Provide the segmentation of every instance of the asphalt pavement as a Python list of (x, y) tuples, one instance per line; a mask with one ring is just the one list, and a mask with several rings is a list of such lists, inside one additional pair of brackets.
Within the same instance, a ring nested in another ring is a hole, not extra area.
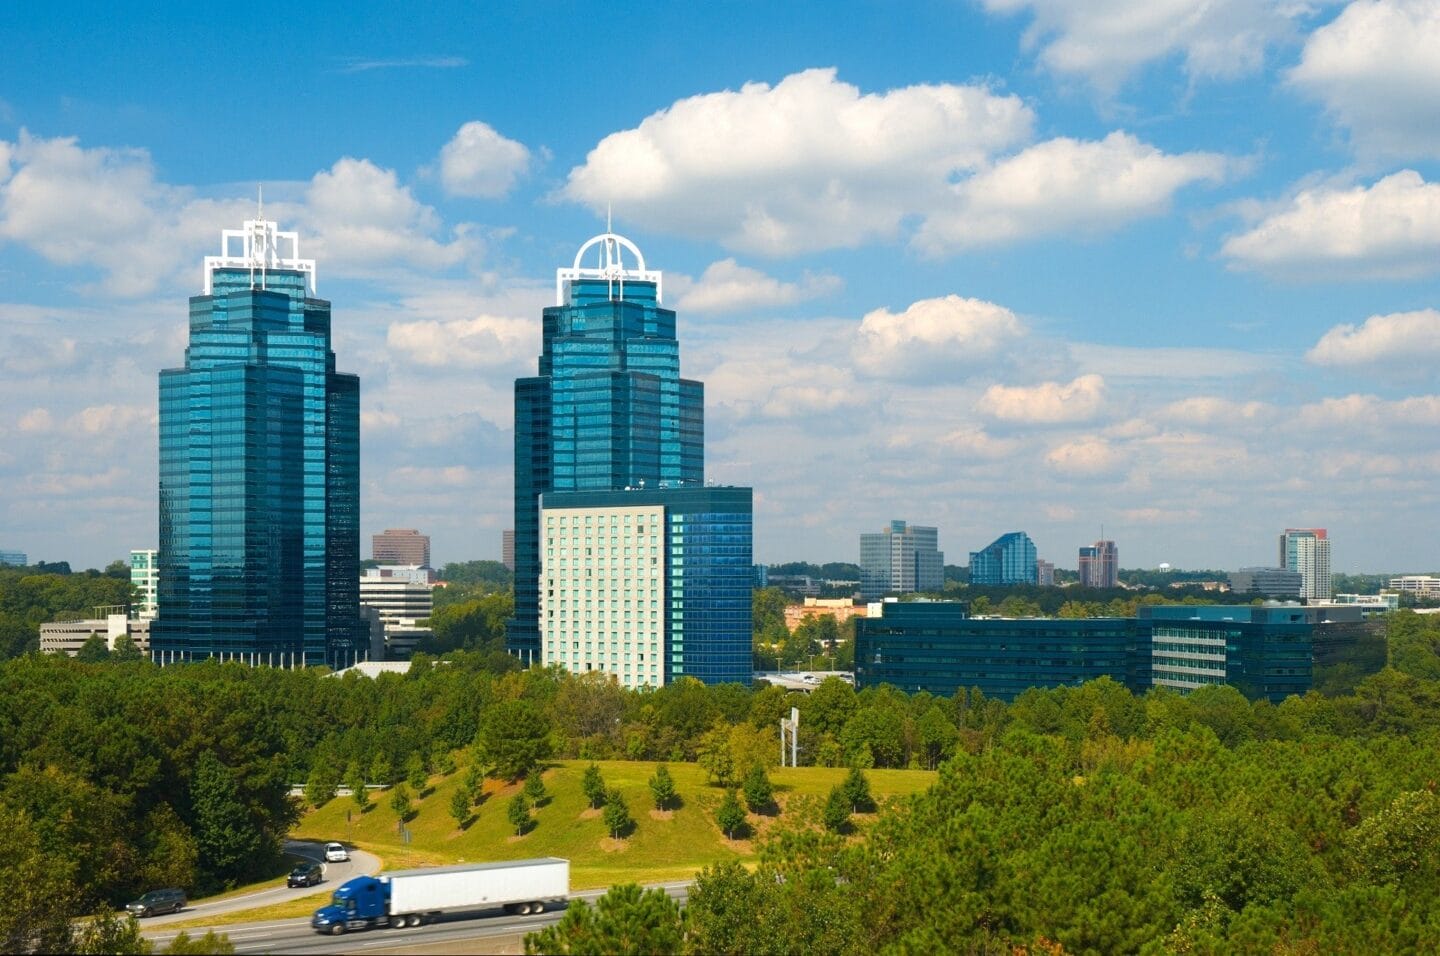
[[(544, 913), (527, 916), (505, 914), (502, 909), (482, 909), (444, 915), (419, 927), (399, 929), (383, 928), (350, 932), (341, 936), (321, 935), (313, 931), (307, 918), (215, 926), (215, 930), (228, 936), (238, 954), (283, 953), (305, 954), (366, 953), (403, 947), (406, 952), (421, 953), (433, 948), (455, 953), (457, 944), (463, 944), (463, 952), (490, 952), (498, 947), (485, 942), (523, 935), (557, 923), (565, 911), (562, 906)], [(166, 946), (178, 933), (170, 930), (151, 931), (154, 923), (146, 921), (144, 936), (159, 948)], [(681, 903), (686, 901), (691, 883), (687, 882), (655, 884)], [(600, 889), (573, 893), (571, 899), (595, 900), (607, 891)], [(187, 929), (192, 936), (205, 933), (206, 926)]]
[(288, 888), (281, 877), (273, 887), (215, 901), (194, 903), (177, 913), (141, 919), (142, 931), (175, 923), (276, 904), (310, 896), (317, 897), (316, 908), (321, 905), (318, 897), (327, 896), (337, 887), (355, 876), (376, 874), (381, 871), (382, 861), (372, 854), (348, 846), (351, 859), (347, 862), (324, 863), (324, 842), (287, 840), (284, 847), (285, 852), (323, 863), (325, 876), (320, 883), (312, 887)]

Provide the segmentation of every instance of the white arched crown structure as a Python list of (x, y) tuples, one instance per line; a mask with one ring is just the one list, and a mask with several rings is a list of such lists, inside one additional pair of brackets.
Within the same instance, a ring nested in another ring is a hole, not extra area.
[(300, 259), (298, 253), (298, 232), (281, 232), (276, 222), (258, 218), (245, 221), (243, 230), (222, 230), (222, 254), (218, 256), (206, 256), (204, 260), (204, 295), (211, 295), (213, 287), (213, 274), (216, 269), (249, 269), (252, 288), (265, 288), (266, 272), (271, 269), (298, 271), (305, 275), (310, 295), (316, 294), (316, 260)]
[[(606, 232), (592, 238), (582, 245), (577, 253), (572, 268), (557, 268), (556, 289), (558, 306), (565, 305), (565, 288), (567, 282), (584, 279), (603, 279), (610, 283), (610, 299), (623, 298), (623, 285), (626, 280), (655, 283), (657, 303), (662, 301), (662, 272), (646, 270), (643, 255), (635, 244), (627, 238), (612, 232)], [(587, 251), (597, 246), (597, 266), (583, 267), (582, 261)], [(625, 268), (621, 250), (630, 252), (636, 262), (634, 268)]]

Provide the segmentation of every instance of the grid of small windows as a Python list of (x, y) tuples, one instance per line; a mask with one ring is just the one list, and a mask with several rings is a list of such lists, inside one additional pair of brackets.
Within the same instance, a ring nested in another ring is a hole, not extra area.
[(609, 509), (546, 509), (542, 516), (540, 613), (544, 663), (579, 673), (597, 671), (613, 674), (622, 687), (661, 686), (666, 678), (662, 657), (666, 642), (666, 619), (663, 611), (666, 565), (663, 549), (664, 511), (659, 506)]

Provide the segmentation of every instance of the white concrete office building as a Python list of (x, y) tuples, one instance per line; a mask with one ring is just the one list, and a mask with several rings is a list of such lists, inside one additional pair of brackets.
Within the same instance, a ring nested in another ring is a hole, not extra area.
[(108, 650), (114, 651), (117, 639), (127, 634), (141, 653), (148, 656), (150, 620), (130, 620), (123, 607), (96, 609), (102, 616), (84, 620), (44, 623), (40, 625), (40, 649), (42, 653), (61, 653), (74, 657), (93, 635), (105, 638)]
[(664, 504), (638, 504), (580, 508), (544, 508), (541, 513), (541, 560), (540, 617), (543, 661), (577, 673), (600, 671), (613, 675), (622, 687), (662, 686), (665, 680), (664, 654), (667, 648), (666, 619), (666, 510)]

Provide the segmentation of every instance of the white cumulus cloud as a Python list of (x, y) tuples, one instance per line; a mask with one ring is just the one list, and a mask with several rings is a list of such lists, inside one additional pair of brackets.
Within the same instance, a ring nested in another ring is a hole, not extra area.
[(736, 312), (768, 307), (789, 305), (835, 293), (843, 287), (843, 281), (835, 275), (806, 273), (798, 282), (784, 282), (759, 270), (738, 264), (734, 257), (713, 262), (685, 291), (676, 302), (676, 309), (687, 312)]
[(1124, 132), (1113, 132), (1100, 141), (1081, 141), (1063, 137), (1036, 144), (954, 186), (953, 200), (927, 217), (913, 241), (923, 251), (934, 254), (1060, 233), (1099, 234), (1140, 218), (1165, 212), (1177, 190), (1196, 181), (1218, 182), (1224, 177), (1229, 160), (1215, 153), (1168, 154)]
[(1111, 474), (1119, 470), (1123, 463), (1124, 457), (1118, 449), (1106, 440), (1091, 436), (1085, 436), (1055, 445), (1045, 456), (1046, 463), (1059, 472), (1073, 477), (1090, 477)]
[(530, 161), (530, 152), (523, 144), (505, 137), (483, 121), (471, 121), (461, 126), (454, 136), (441, 150), (439, 161), (440, 180), (446, 191), (452, 195), (476, 198), (499, 198), (507, 194), (520, 176), (527, 171)]
[(649, 228), (718, 241), (735, 250), (773, 255), (857, 246), (871, 239), (895, 236), (905, 216), (925, 213), (944, 192), (950, 177), (980, 168), (989, 157), (1028, 139), (1035, 116), (1016, 96), (999, 96), (983, 86), (917, 85), (871, 94), (838, 80), (834, 69), (811, 69), (786, 77), (777, 84), (749, 83), (739, 89), (687, 97), (644, 119), (638, 127), (607, 135), (569, 175), (562, 194), (599, 212), (612, 200), (618, 213)]
[(907, 380), (921, 373), (954, 378), (986, 362), (1022, 337), (1025, 329), (1010, 309), (985, 301), (953, 295), (917, 301), (898, 314), (880, 308), (865, 315), (856, 334), (853, 359), (858, 369), (874, 377)]
[(1320, 100), (1340, 124), (1349, 130), (1353, 144), (1361, 153), (1412, 158), (1440, 156), (1440, 38), (1440, 5), (1431, 0), (1358, 0), (1349, 4), (1334, 21), (1314, 31), (1306, 42), (1300, 62), (1289, 74), (1290, 81)]
[(482, 315), (469, 319), (447, 320), (423, 320), (390, 324), (387, 333), (387, 348), (420, 365), (434, 367), (489, 368), (503, 367), (539, 351), (539, 330), (535, 320)]
[(1111, 92), (1130, 75), (1151, 62), (1179, 56), (1190, 78), (1232, 78), (1256, 72), (1262, 66), (1266, 48), (1294, 36), (1296, 19), (1308, 11), (1305, 4), (1283, 0), (1131, 0), (981, 0), (989, 12), (1011, 14), (1028, 11), (1033, 17), (1022, 38), (1025, 48), (1038, 51), (1039, 60), (1057, 74), (1084, 77), (1102, 91)]
[(1305, 356), (1312, 363), (1331, 366), (1355, 366), (1382, 362), (1393, 363), (1432, 362), (1440, 356), (1440, 312), (1432, 308), (1414, 311), (1370, 316), (1361, 325), (1341, 324), (1329, 329)]
[[(255, 213), (253, 198), (216, 200), (197, 197), (194, 189), (160, 182), (146, 150), (81, 146), (75, 138), (38, 138), (22, 130), (16, 143), (0, 143), (11, 174), (0, 178), (0, 239), (24, 244), (54, 264), (94, 269), (101, 274), (101, 290), (114, 296), (133, 297), (148, 294), (167, 283), (198, 291), (202, 256), (217, 251), (220, 230), (238, 227)], [(303, 202), (267, 202), (264, 211), (284, 228), (301, 231), (301, 255), (320, 260), (320, 274), (374, 274), (378, 267), (399, 263), (435, 272), (455, 265), (473, 254), (480, 243), (465, 226), (456, 227), (449, 238), (437, 238), (444, 228), (435, 209), (419, 202), (394, 173), (365, 159), (344, 158), (318, 173), (305, 185)]]
[(1105, 381), (1100, 375), (1086, 374), (1067, 384), (1046, 382), (1033, 386), (1016, 386), (994, 385), (988, 388), (977, 403), (977, 409), (982, 413), (999, 420), (1015, 422), (1045, 424), (1086, 421), (1094, 418), (1103, 407), (1106, 396)]
[(1248, 231), (1226, 240), (1221, 252), (1237, 266), (1289, 277), (1326, 279), (1333, 278), (1413, 277), (1428, 274), (1440, 267), (1440, 184), (1425, 182), (1418, 172), (1406, 169), (1383, 178), (1370, 187), (1358, 186), (1347, 188), (1324, 187), (1299, 191), (1287, 207), (1265, 218)]
[(433, 208), (418, 201), (409, 187), (401, 184), (394, 170), (383, 168), (366, 159), (344, 157), (330, 167), (315, 174), (306, 191), (304, 217), (316, 234), (314, 243), (327, 268), (347, 274), (371, 265), (401, 262), (432, 269), (442, 269), (461, 263), (472, 249), (463, 230), (449, 242), (434, 238), (441, 227), (440, 218)]

